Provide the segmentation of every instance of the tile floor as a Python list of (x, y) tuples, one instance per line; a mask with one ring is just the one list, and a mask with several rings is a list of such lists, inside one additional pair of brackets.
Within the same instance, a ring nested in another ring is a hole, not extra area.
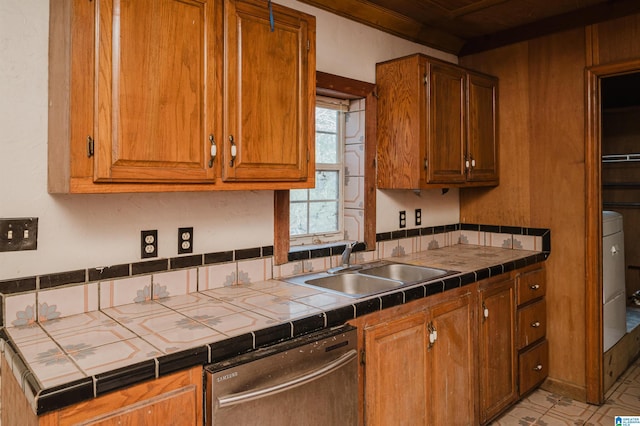
[(491, 424), (491, 426), (507, 425), (512, 426), (553, 426), (557, 425), (586, 426), (615, 426), (614, 416), (640, 416), (640, 359), (634, 362), (616, 382), (607, 393), (605, 405), (599, 406), (591, 405), (576, 401), (539, 389), (528, 396)]

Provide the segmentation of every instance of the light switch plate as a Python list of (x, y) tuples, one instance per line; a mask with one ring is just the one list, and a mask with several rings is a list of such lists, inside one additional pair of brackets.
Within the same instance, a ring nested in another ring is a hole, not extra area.
[(0, 219), (0, 252), (31, 250), (37, 250), (38, 220), (37, 216), (28, 218), (20, 218)]

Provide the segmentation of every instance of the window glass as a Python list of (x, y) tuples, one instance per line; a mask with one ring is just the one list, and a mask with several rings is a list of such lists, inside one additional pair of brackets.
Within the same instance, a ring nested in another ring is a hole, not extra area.
[(316, 186), (312, 189), (290, 190), (290, 234), (293, 244), (302, 244), (308, 242), (316, 243), (343, 239), (343, 172), (344, 129), (345, 123), (344, 114), (347, 110), (345, 101), (324, 99), (318, 101), (316, 108), (316, 135), (315, 139), (316, 171)]

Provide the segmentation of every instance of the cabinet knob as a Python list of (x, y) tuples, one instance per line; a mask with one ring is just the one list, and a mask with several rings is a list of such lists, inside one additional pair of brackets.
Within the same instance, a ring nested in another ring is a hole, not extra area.
[(540, 285), (539, 284), (534, 284), (530, 286), (530, 289), (536, 291), (534, 290), (538, 290), (540, 287)]
[(541, 323), (539, 321), (535, 321), (531, 323), (531, 327), (536, 328), (540, 327)]
[(543, 368), (544, 367), (540, 364), (536, 365), (538, 366), (533, 367), (533, 371), (541, 371)]

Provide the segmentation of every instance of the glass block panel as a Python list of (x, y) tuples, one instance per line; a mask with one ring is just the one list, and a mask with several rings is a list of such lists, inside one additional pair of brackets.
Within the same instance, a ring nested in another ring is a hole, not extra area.
[(333, 232), (338, 231), (338, 201), (331, 201), (329, 202), (312, 202), (309, 204), (310, 224), (309, 232), (312, 233)]
[(337, 200), (339, 196), (339, 189), (338, 185), (339, 173), (338, 171), (316, 171), (316, 184), (315, 188), (309, 190), (309, 200)]
[(338, 164), (338, 144), (337, 135), (334, 133), (316, 133), (316, 163), (333, 164)]
[(303, 235), (309, 233), (308, 226), (308, 203), (290, 203), (290, 236)]

